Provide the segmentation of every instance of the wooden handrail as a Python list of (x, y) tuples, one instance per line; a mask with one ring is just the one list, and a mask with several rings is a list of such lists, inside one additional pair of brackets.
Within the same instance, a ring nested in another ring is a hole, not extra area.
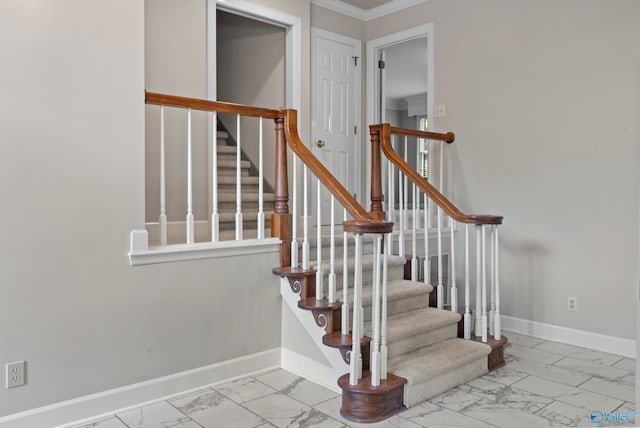
[(351, 194), (312, 153), (306, 145), (301, 140), (298, 133), (297, 118), (297, 110), (283, 110), (284, 114), (284, 124), (286, 140), (289, 146), (298, 157), (311, 171), (347, 211), (355, 220), (344, 223), (345, 231), (351, 232), (370, 233), (390, 233), (393, 229), (393, 222), (389, 222), (383, 219), (372, 218), (369, 214), (355, 199)]
[(453, 143), (455, 139), (455, 134), (452, 132), (448, 132), (445, 134), (432, 132), (428, 131), (424, 131), (408, 129), (404, 128), (390, 127), (390, 134), (399, 134), (403, 135), (414, 136), (426, 139), (442, 141), (449, 144)]
[(270, 109), (217, 101), (213, 101), (149, 92), (145, 92), (145, 103), (151, 104), (187, 108), (191, 108), (196, 110), (209, 111), (213, 111), (221, 113), (238, 114), (245, 116), (256, 117), (260, 117), (272, 119), (277, 119), (281, 114), (280, 110)]
[[(466, 214), (463, 213), (452, 203), (397, 154), (391, 144), (391, 133), (399, 133), (413, 135), (424, 131), (412, 131), (407, 129), (393, 128), (388, 124), (370, 125), (371, 134), (378, 134), (381, 147), (387, 158), (424, 192), (428, 194), (430, 198), (452, 218), (458, 222), (472, 224), (501, 224), (503, 220), (503, 216)], [(436, 134), (442, 136), (451, 135), (453, 138), (453, 133), (446, 134)], [(435, 139), (430, 137), (422, 137), (427, 138)]]

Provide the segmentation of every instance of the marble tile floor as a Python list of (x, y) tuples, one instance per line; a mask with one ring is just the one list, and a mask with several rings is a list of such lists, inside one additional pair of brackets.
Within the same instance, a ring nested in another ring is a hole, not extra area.
[[(340, 417), (341, 397), (332, 391), (280, 369), (205, 388), (195, 392), (115, 414), (109, 417), (78, 425), (68, 425), (74, 428), (114, 428), (305, 427), (368, 427), (372, 428), (461, 427), (563, 427), (634, 426), (634, 422), (619, 419), (634, 411), (635, 360), (597, 351), (506, 332), (510, 342), (505, 351), (507, 366), (458, 387), (382, 422), (371, 424), (357, 424)], [(599, 421), (604, 414), (618, 415), (618, 421)], [(595, 411), (595, 419), (592, 423), (589, 416)]]

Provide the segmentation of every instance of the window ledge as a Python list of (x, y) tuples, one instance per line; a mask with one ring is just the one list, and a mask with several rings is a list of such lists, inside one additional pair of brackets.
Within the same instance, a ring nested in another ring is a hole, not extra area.
[(144, 230), (132, 230), (131, 235), (131, 249), (128, 255), (131, 266), (136, 266), (163, 263), (237, 256), (242, 255), (268, 253), (279, 253), (281, 241), (279, 238), (251, 239), (236, 241), (207, 242), (188, 245), (182, 244), (152, 247), (148, 246), (148, 231)]

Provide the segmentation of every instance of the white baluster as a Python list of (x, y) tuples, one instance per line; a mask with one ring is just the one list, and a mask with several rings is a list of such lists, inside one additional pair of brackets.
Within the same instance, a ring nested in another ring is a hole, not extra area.
[(212, 203), (211, 226), (211, 232), (212, 242), (219, 242), (219, 224), (218, 201), (218, 176), (217, 153), (217, 113), (212, 111)]
[(470, 301), (470, 291), (469, 252), (469, 225), (465, 223), (465, 301), (464, 324), (464, 339), (471, 339), (471, 324)]
[(160, 190), (160, 213), (159, 217), (160, 239), (160, 245), (167, 245), (167, 226), (166, 203), (166, 183), (165, 160), (165, 123), (164, 106), (161, 106), (160, 115)]
[[(432, 140), (427, 140), (427, 149), (429, 154), (427, 159), (428, 169), (428, 176), (427, 180), (431, 181), (433, 162), (431, 154), (432, 153)], [(432, 201), (429, 201), (427, 220), (428, 218), (427, 228), (431, 229), (433, 222), (433, 217), (432, 213), (433, 205)]]
[(292, 201), (292, 231), (291, 254), (291, 267), (298, 267), (298, 255), (297, 226), (298, 215), (297, 196), (297, 189), (298, 185), (297, 174), (297, 167), (298, 161), (297, 157), (294, 153), (292, 156), (293, 166)]
[[(408, 203), (409, 199), (408, 190), (408, 178), (405, 174), (403, 177), (403, 188), (404, 204), (404, 208), (402, 213), (404, 218), (403, 219), (403, 223), (405, 227), (408, 226)], [(408, 158), (408, 136), (404, 136), (404, 150), (403, 152), (404, 156), (404, 161), (407, 162)], [(406, 254), (402, 253), (401, 255), (403, 256)]]
[(350, 358), (350, 385), (356, 385), (362, 376), (362, 359), (360, 343), (362, 335), (360, 331), (361, 319), (362, 315), (361, 308), (362, 272), (362, 235), (355, 233), (355, 258), (354, 281), (353, 315), (352, 338), (352, 350)]
[[(382, 305), (381, 310), (381, 334), (380, 357), (380, 377), (383, 381), (387, 379), (387, 364), (388, 358), (387, 335), (387, 312), (388, 310), (387, 305), (388, 283), (388, 253), (384, 252), (383, 256), (382, 275), (382, 294), (381, 301)], [(387, 234), (384, 239), (389, 238), (392, 234)]]
[(494, 339), (499, 340), (501, 339), (501, 327), (500, 304), (499, 264), (499, 237), (498, 226), (496, 225), (494, 237), (495, 241), (495, 274), (496, 272), (495, 281), (495, 302), (496, 304), (495, 308), (494, 323)]
[(236, 169), (236, 201), (235, 230), (235, 236), (236, 240), (243, 240), (243, 217), (241, 209), (241, 118), (239, 114), (236, 117), (236, 131), (237, 151), (236, 158), (237, 162)]
[(426, 193), (424, 193), (424, 251), (425, 256), (424, 259), (423, 274), (424, 284), (430, 284), (431, 278), (431, 268), (429, 256), (429, 229), (428, 227), (429, 199)]
[(486, 226), (482, 225), (482, 262), (481, 260), (482, 267), (482, 321), (481, 325), (482, 331), (482, 341), (485, 342), (487, 341), (487, 332), (488, 328), (487, 324), (487, 304), (486, 275)]
[(398, 245), (399, 249), (398, 251), (398, 255), (405, 256), (404, 222), (405, 217), (404, 214), (405, 211), (404, 206), (404, 198), (402, 182), (403, 182), (403, 175), (402, 171), (398, 168), (398, 189), (399, 211), (398, 215), (399, 221), (399, 226)]
[[(342, 316), (342, 334), (346, 336), (349, 332), (349, 316), (348, 293), (348, 265), (347, 267), (348, 259), (348, 235), (346, 231), (343, 231), (343, 269), (342, 273), (343, 277), (343, 300), (341, 318)], [(347, 219), (347, 212), (345, 208), (343, 211), (343, 224)]]
[(187, 128), (188, 126), (187, 147), (187, 205), (186, 228), (186, 240), (189, 245), (194, 243), (194, 226), (193, 203), (192, 196), (193, 198), (193, 190), (192, 156), (192, 111), (190, 107), (188, 110), (188, 121)]
[(308, 169), (305, 164), (303, 167), (303, 232), (302, 255), (302, 270), (309, 270), (310, 251), (310, 247), (308, 237), (308, 173)]
[(335, 211), (334, 213), (335, 205), (335, 197), (331, 194), (331, 207), (330, 222), (331, 220), (330, 229), (330, 271), (328, 279), (329, 279), (329, 302), (334, 303), (336, 299), (335, 295), (336, 293), (336, 284), (335, 261)]
[(439, 168), (439, 191), (444, 194), (443, 170), (444, 146), (445, 142), (441, 141), (440, 143), (440, 147)]
[(316, 299), (320, 300), (324, 298), (323, 270), (322, 267), (322, 250), (321, 221), (321, 183), (319, 179), (317, 179), (317, 228), (316, 259)]
[(495, 321), (495, 240), (494, 236), (495, 228), (495, 224), (490, 226), (490, 239), (489, 237), (490, 245), (490, 280), (489, 284), (490, 290), (490, 298), (489, 325), (489, 335), (494, 337), (495, 333), (494, 327)]
[(413, 182), (413, 188), (412, 201), (413, 205), (412, 210), (413, 219), (412, 224), (412, 248), (411, 271), (411, 281), (418, 281), (418, 273), (417, 244), (417, 234), (418, 222), (417, 199), (418, 201), (417, 192), (417, 186)]
[[(394, 177), (393, 166), (390, 160), (387, 160), (388, 174), (387, 173), (388, 183), (387, 199), (388, 199), (387, 205), (388, 215), (388, 219), (395, 222), (395, 202), (394, 181)], [(391, 234), (387, 240), (387, 250), (390, 254), (393, 249), (393, 240)], [(397, 227), (395, 224), (393, 228)]]
[(261, 116), (259, 119), (259, 186), (258, 193), (259, 201), (258, 205), (257, 236), (258, 239), (264, 239), (265, 231), (265, 217), (263, 209), (264, 202), (263, 185), (263, 119)]
[(371, 350), (371, 386), (380, 386), (380, 338), (381, 334), (380, 327), (380, 321), (381, 273), (380, 258), (382, 247), (382, 235), (377, 234), (375, 238), (374, 265), (373, 278), (372, 319), (373, 331), (373, 342)]
[(476, 225), (476, 294), (475, 315), (474, 334), (477, 338), (482, 335), (481, 301), (482, 296), (481, 293), (481, 275), (482, 271), (481, 266), (481, 225)]
[(450, 233), (450, 249), (451, 283), (451, 299), (450, 303), (452, 312), (458, 312), (457, 294), (456, 273), (455, 245), (455, 239), (453, 219), (449, 217)]
[(437, 228), (438, 264), (437, 273), (438, 277), (437, 292), (437, 309), (443, 309), (444, 305), (444, 288), (443, 281), (442, 240), (442, 210), (439, 206), (437, 209)]

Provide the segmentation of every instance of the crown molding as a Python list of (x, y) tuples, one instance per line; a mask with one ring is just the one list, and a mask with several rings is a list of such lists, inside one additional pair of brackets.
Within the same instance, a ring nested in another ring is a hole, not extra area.
[(365, 10), (351, 5), (339, 0), (311, 0), (312, 4), (364, 21), (368, 21), (420, 4), (430, 0), (394, 0), (390, 2), (371, 9)]

